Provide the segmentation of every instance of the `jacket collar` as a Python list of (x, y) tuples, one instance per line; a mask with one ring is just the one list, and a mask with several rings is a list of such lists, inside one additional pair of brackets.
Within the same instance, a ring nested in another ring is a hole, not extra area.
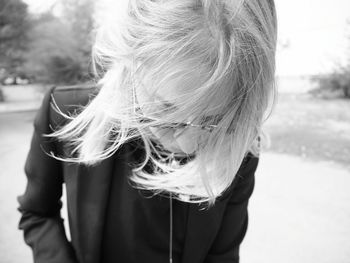
[(97, 166), (93, 167), (79, 166), (78, 178), (79, 182), (77, 185), (77, 231), (77, 236), (79, 248), (80, 260), (81, 262), (92, 263), (99, 262), (100, 250), (100, 243), (101, 245), (106, 208), (108, 201), (109, 185), (110, 185), (114, 162), (113, 158), (108, 158)]
[(189, 203), (189, 209), (187, 225), (184, 247), (182, 258), (181, 262), (186, 263), (203, 262), (217, 233), (219, 229), (222, 216), (224, 211), (225, 203), (221, 201), (217, 201), (214, 207), (209, 209), (205, 209), (201, 208), (198, 204)]

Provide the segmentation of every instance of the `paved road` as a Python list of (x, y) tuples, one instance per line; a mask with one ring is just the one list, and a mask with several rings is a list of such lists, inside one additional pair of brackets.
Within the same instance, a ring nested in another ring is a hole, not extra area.
[(32, 124), (34, 112), (24, 112), (22, 113), (0, 114), (0, 263), (26, 263), (33, 262), (31, 250), (24, 244), (22, 234), (17, 228), (20, 214), (16, 211), (17, 206), (16, 196), (24, 192), (26, 181), (23, 170), (24, 163), (29, 146), (32, 130)]
[[(270, 153), (264, 153), (261, 158), (256, 176), (256, 183), (254, 192), (249, 205), (249, 226), (247, 234), (241, 249), (241, 263), (350, 263), (350, 171), (336, 164), (321, 162), (312, 162), (293, 156)], [(23, 171), (23, 167), (32, 131), (32, 123), (34, 112), (0, 114), (0, 263), (28, 263), (33, 261), (30, 249), (24, 244), (22, 234), (17, 228), (20, 213), (16, 211), (17, 205), (16, 196), (24, 192), (26, 181)]]

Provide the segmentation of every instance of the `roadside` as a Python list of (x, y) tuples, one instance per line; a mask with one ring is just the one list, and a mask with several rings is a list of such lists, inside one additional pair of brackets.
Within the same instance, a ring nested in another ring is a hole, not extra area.
[(26, 85), (15, 85), (1, 86), (0, 84), (1, 91), (4, 101), (0, 101), (0, 113), (5, 113), (20, 112), (37, 110), (41, 103), (44, 93), (47, 88), (45, 85), (35, 84), (30, 84)]
[(18, 112), (35, 111), (39, 108), (41, 103), (41, 99), (37, 99), (39, 100), (20, 102), (0, 102), (0, 113), (9, 113)]
[(295, 155), (315, 162), (320, 160), (342, 164), (350, 170), (350, 99), (337, 99), (327, 100), (329, 99), (316, 98), (307, 93), (293, 94), (280, 93), (278, 98), (278, 102), (271, 116), (266, 122), (264, 127), (271, 138), (271, 147), (269, 150), (273, 152)]
[(255, 188), (248, 207), (249, 225), (246, 237), (241, 248), (241, 263), (315, 263), (349, 263), (350, 253), (350, 194), (349, 190), (350, 180), (350, 170), (345, 169), (342, 165), (325, 161), (311, 161), (300, 157), (284, 154), (269, 152), (262, 154), (256, 174)]
[(32, 122), (34, 117), (35, 111), (23, 112), (0, 114), (0, 193), (0, 263), (28, 263), (33, 262), (32, 257), (32, 253), (29, 247), (25, 245), (23, 238), (23, 233), (18, 230), (19, 214), (17, 210), (18, 205), (16, 197), (24, 192), (26, 183), (26, 179), (24, 175), (24, 163), (30, 144), (30, 140), (33, 128)]

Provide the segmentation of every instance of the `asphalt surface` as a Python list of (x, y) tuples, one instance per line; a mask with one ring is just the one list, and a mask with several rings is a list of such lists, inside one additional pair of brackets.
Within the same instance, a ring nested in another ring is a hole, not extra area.
[(32, 123), (35, 111), (30, 112), (12, 113), (1, 113), (0, 116), (0, 263), (26, 263), (33, 262), (32, 257), (32, 253), (29, 247), (24, 243), (22, 231), (17, 230), (20, 214), (17, 210), (18, 206), (16, 196), (23, 193), (26, 185), (26, 179), (24, 173), (24, 164), (27, 153), (29, 149), (29, 143), (33, 129)]
[[(241, 247), (241, 263), (350, 263), (350, 171), (340, 165), (329, 162), (311, 162), (296, 156), (283, 155), (268, 152), (262, 154), (256, 176), (255, 188), (249, 203), (249, 224), (246, 236)], [(16, 196), (24, 192), (26, 181), (23, 168), (33, 129), (32, 124), (35, 111), (14, 113), (0, 113), (0, 263), (26, 263), (33, 262), (31, 250), (23, 241), (23, 234), (17, 228), (20, 215), (17, 208)]]

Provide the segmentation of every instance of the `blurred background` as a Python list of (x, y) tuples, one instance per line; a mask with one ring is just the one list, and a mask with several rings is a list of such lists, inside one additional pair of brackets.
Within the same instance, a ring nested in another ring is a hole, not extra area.
[[(271, 138), (271, 147), (262, 154), (256, 176), (255, 189), (249, 204), (249, 225), (246, 237), (241, 247), (241, 263), (296, 263), (350, 263), (350, 0), (296, 0), (292, 1), (276, 0), (279, 24), (279, 31), (276, 81), (279, 93), (276, 107), (264, 126)], [(23, 168), (33, 129), (32, 124), (36, 111), (40, 105), (43, 94), (51, 85), (74, 85), (88, 82), (91, 77), (90, 53), (94, 18), (102, 19), (95, 10), (102, 0), (0, 0), (0, 262), (13, 263), (33, 263), (31, 250), (24, 243), (22, 233), (16, 228), (20, 217), (16, 196), (24, 192), (26, 181)]]

